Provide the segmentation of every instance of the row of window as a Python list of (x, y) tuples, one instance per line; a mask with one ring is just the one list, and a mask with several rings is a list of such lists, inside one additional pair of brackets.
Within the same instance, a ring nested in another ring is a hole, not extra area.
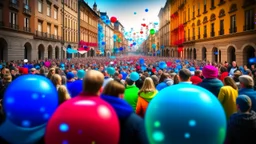
[[(52, 5), (47, 3), (46, 14), (49, 18), (50, 17), (52, 16)], [(43, 13), (43, 2), (40, 0), (38, 0), (38, 12)], [(53, 18), (57, 20), (58, 18), (58, 10), (55, 6), (53, 9)]]
[[(38, 21), (38, 25), (37, 30), (39, 32), (43, 32), (43, 21)], [(47, 34), (52, 34), (52, 31), (51, 32), (52, 28), (51, 30), (52, 24), (48, 23), (47, 24), (47, 28), (46, 26)], [(54, 33), (53, 34), (56, 36), (58, 36), (58, 26), (54, 26), (54, 32), (53, 30)]]
[(66, 30), (65, 29), (64, 34), (65, 41), (72, 42), (77, 42), (78, 38), (77, 40), (77, 32), (73, 32), (68, 30)]
[(86, 22), (86, 23), (90, 23), (89, 24), (95, 27), (97, 27), (97, 21), (94, 20), (88, 16), (85, 12), (81, 11), (80, 12), (80, 19)]
[(77, 9), (77, 3), (78, 5), (77, 0), (64, 0), (64, 4), (70, 8), (75, 11), (77, 11), (78, 7)]
[(77, 30), (78, 25), (77, 24), (76, 20), (68, 18), (69, 17), (65, 17), (64, 20), (64, 27), (69, 28), (76, 30)]

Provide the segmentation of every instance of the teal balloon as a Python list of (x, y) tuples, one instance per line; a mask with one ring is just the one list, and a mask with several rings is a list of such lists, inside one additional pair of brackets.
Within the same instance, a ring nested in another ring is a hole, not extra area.
[(79, 79), (84, 78), (85, 74), (85, 72), (82, 68), (81, 70), (78, 70), (77, 75), (77, 76)]
[(205, 89), (195, 85), (189, 84), (178, 84), (166, 88), (160, 91), (151, 101), (148, 106), (147, 111), (145, 115), (145, 120), (146, 132), (150, 142), (150, 144), (223, 144), (226, 134), (226, 125), (227, 127), (225, 112), (222, 106), (217, 98), (212, 93)]
[(159, 68), (162, 69), (163, 69), (167, 68), (167, 64), (164, 62), (160, 62), (159, 64)]
[(135, 81), (139, 80), (140, 77), (138, 73), (136, 72), (132, 72), (130, 75), (130, 79), (133, 81)]
[(115, 73), (115, 69), (112, 67), (108, 67), (107, 69), (107, 73), (110, 75), (114, 75)]

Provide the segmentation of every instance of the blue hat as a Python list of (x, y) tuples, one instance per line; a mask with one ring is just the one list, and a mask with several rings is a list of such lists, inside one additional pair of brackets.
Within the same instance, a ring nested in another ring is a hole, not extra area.
[(75, 77), (73, 73), (72, 72), (68, 72), (66, 76), (68, 80), (69, 80)]
[(236, 104), (238, 105), (241, 112), (245, 112), (249, 110), (249, 109), (252, 105), (252, 103), (250, 97), (249, 97), (246, 95), (239, 95), (236, 100)]
[(82, 69), (81, 69), (77, 71), (77, 76), (80, 80), (81, 79), (85, 76), (85, 71)]

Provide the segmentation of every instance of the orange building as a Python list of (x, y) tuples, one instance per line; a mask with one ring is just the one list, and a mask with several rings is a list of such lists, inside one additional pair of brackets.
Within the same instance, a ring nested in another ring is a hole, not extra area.
[(212, 62), (228, 62), (237, 61), (238, 65), (248, 64), (248, 58), (255, 57), (256, 47), (256, 40), (255, 42), (256, 35), (255, 18), (256, 4), (254, 0), (180, 0), (173, 0), (171, 4), (172, 23), (171, 27), (172, 31), (179, 31), (183, 29), (184, 34), (178, 32), (178, 36), (175, 40), (172, 36), (172, 41), (174, 42), (178, 40), (178, 43), (174, 43), (175, 48), (171, 49), (171, 56), (177, 56), (189, 59), (205, 60)]

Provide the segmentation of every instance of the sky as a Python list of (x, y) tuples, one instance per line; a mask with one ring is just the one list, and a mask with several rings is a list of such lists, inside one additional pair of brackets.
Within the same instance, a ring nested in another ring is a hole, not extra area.
[[(107, 12), (107, 13), (109, 17), (114, 16), (118, 19), (125, 28), (126, 31), (129, 31), (132, 27), (135, 31), (139, 32), (141, 28), (141, 24), (144, 23), (148, 23), (153, 22), (151, 23), (159, 22), (158, 14), (160, 10), (164, 5), (166, 1), (166, 0), (84, 0), (92, 7), (95, 1), (96, 1), (98, 8), (101, 12)], [(148, 9), (148, 12), (145, 12), (145, 9)], [(133, 13), (136, 12), (136, 14)]]

